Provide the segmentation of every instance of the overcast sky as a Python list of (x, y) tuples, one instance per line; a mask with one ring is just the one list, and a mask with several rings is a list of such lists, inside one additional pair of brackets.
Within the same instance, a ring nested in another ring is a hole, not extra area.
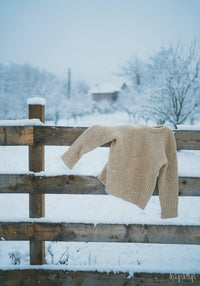
[(62, 77), (67, 76), (67, 70), (70, 66), (73, 80), (85, 80), (89, 83), (96, 83), (117, 81), (113, 74), (120, 71), (120, 67), (132, 56), (146, 58), (161, 47), (180, 40), (187, 44), (195, 37), (200, 37), (200, 0), (0, 0), (0, 63), (8, 64), (12, 62), (21, 64), (26, 62), (53, 72)]

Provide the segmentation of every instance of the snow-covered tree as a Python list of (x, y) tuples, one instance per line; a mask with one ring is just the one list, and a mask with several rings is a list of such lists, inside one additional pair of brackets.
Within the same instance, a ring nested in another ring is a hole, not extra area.
[(129, 118), (129, 121), (132, 121), (134, 117), (135, 119), (136, 107), (136, 94), (137, 93), (133, 92), (133, 89), (127, 88), (126, 89), (121, 91), (119, 94), (117, 101), (118, 110), (121, 111), (126, 112)]
[(63, 84), (62, 97), (62, 101), (59, 106), (60, 117), (64, 119), (74, 118), (76, 120), (77, 117), (80, 117), (84, 115), (89, 114), (93, 111), (94, 102), (89, 91), (89, 87), (86, 82), (80, 81), (82, 82), (76, 82), (72, 84), (71, 90), (70, 97), (67, 96), (66, 89), (66, 85), (64, 81)]
[(46, 113), (46, 119), (55, 121), (59, 114), (58, 107), (60, 103), (62, 98), (61, 87), (62, 85), (60, 80), (53, 74), (32, 66), (29, 64), (20, 65), (16, 64), (12, 64), (8, 65), (0, 65), (0, 119), (14, 119), (27, 118), (27, 98), (32, 97), (43, 97), (47, 100)]
[(184, 49), (182, 44), (178, 43), (175, 47), (171, 46), (168, 48), (162, 48), (155, 56), (151, 57), (151, 61), (148, 67), (148, 71), (149, 79), (145, 88), (145, 92), (148, 96), (147, 103), (145, 107), (145, 111), (155, 118), (158, 123), (163, 123), (166, 121), (170, 122), (176, 128), (177, 125), (185, 122), (196, 110), (200, 103), (200, 60), (199, 49), (197, 42), (193, 42), (189, 48), (190, 49)]
[(182, 124), (187, 120), (194, 121), (200, 108), (200, 56), (199, 52), (200, 48), (200, 43), (193, 41), (189, 47), (185, 47), (180, 42), (175, 45), (171, 45), (167, 48), (163, 47), (153, 56), (149, 58), (148, 63), (142, 63), (137, 59), (130, 59), (129, 63), (123, 68), (124, 75), (132, 82), (132, 93), (134, 93), (135, 100), (134, 102), (135, 108), (131, 105), (129, 96), (124, 103), (133, 115), (138, 111), (145, 119), (154, 119), (158, 124), (162, 124), (166, 121), (170, 123), (176, 128), (178, 124)]
[(132, 86), (129, 87), (121, 91), (117, 100), (117, 110), (121, 111), (126, 112), (129, 118), (129, 121), (133, 121), (136, 123), (138, 123), (140, 119), (145, 119), (145, 113), (144, 115), (143, 105), (145, 98), (144, 94), (141, 92), (137, 90)]
[(137, 57), (132, 57), (123, 65), (125, 66), (122, 66), (120, 75), (125, 77), (130, 81), (130, 85), (134, 91), (140, 91), (145, 83), (145, 75), (146, 65)]
[(106, 98), (103, 99), (99, 101), (94, 101), (93, 107), (93, 111), (101, 114), (113, 113), (116, 109), (116, 104), (115, 102), (111, 102)]
[(58, 79), (55, 75), (44, 70), (34, 67), (29, 64), (20, 65), (16, 64), (4, 65), (0, 64), (0, 119), (20, 119), (28, 117), (27, 106), (27, 99), (30, 97), (42, 97), (46, 99), (47, 103), (45, 112), (46, 116), (46, 120), (53, 120), (56, 125), (60, 118), (65, 118), (81, 116), (92, 112), (93, 108), (93, 103), (91, 95), (89, 93), (89, 87), (86, 82), (83, 81), (72, 83), (71, 90), (71, 95), (69, 99), (67, 96), (66, 87), (66, 82)]

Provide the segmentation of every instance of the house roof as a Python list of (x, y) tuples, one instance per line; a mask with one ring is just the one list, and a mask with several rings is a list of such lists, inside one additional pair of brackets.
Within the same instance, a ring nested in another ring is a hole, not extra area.
[(112, 83), (102, 83), (104, 84), (99, 84), (95, 86), (95, 87), (90, 90), (91, 93), (109, 93), (116, 92), (121, 90), (121, 88), (116, 85)]

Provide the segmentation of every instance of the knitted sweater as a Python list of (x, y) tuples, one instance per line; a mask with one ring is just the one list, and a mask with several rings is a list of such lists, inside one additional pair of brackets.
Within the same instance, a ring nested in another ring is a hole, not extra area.
[(111, 143), (108, 162), (103, 169), (98, 178), (105, 185), (105, 189), (107, 193), (133, 203), (142, 209), (145, 208), (155, 188), (158, 179), (159, 200), (161, 207), (161, 218), (169, 218), (178, 216), (178, 174), (177, 167), (176, 144), (175, 138), (171, 129), (165, 126), (160, 126), (150, 127), (142, 125), (128, 125), (114, 126), (94, 125), (84, 131), (65, 153), (61, 157), (65, 164), (71, 169), (84, 154), (110, 141)]

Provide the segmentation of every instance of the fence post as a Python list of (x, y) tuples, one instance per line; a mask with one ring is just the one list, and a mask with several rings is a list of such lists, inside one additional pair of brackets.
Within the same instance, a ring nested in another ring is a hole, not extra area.
[[(29, 146), (29, 170), (35, 172), (39, 172), (44, 170), (44, 146), (38, 145), (34, 142), (34, 146)], [(39, 218), (45, 216), (45, 205), (44, 194), (29, 194), (29, 216), (32, 218)], [(38, 241), (34, 239), (30, 241), (30, 265), (40, 265), (45, 263), (45, 241)], [(29, 119), (38, 118), (44, 123), (45, 121), (45, 107), (44, 103), (40, 100), (35, 98), (28, 100), (29, 110)]]

